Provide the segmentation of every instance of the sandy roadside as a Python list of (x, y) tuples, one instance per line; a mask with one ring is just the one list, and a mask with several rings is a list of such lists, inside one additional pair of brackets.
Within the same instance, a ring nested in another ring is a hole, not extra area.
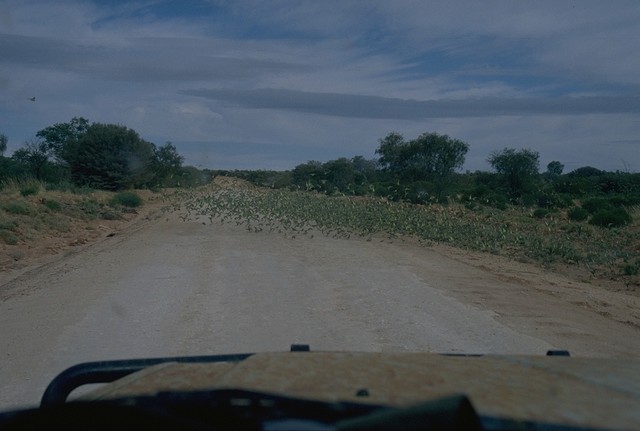
[(146, 209), (95, 240), (17, 270), (3, 273), (0, 285), (0, 348), (3, 366), (0, 372), (0, 407), (35, 401), (53, 375), (78, 362), (114, 358), (284, 350), (292, 343), (307, 343), (320, 350), (401, 351), (543, 354), (548, 348), (567, 349), (576, 357), (639, 357), (640, 351), (638, 297), (618, 292), (613, 292), (526, 265), (491, 256), (442, 247), (428, 247), (408, 241), (290, 237), (275, 233), (251, 233), (241, 226), (181, 220), (178, 213), (164, 214), (151, 204)]
[[(533, 297), (552, 298), (558, 315), (575, 314), (576, 310), (600, 318), (640, 331), (640, 296), (635, 290), (627, 291), (621, 286), (604, 285), (589, 281), (581, 281), (565, 273), (545, 269), (535, 265), (523, 263), (495, 255), (464, 250), (444, 245), (423, 246), (411, 240), (396, 239), (383, 241), (390, 245), (397, 246), (405, 254), (420, 249), (428, 249), (429, 253), (436, 254), (446, 261), (456, 262), (490, 276), (495, 283), (483, 285), (471, 283), (464, 286), (452, 285), (447, 274), (452, 270), (446, 266), (438, 268), (438, 280), (434, 281), (433, 266), (426, 275), (435, 286), (464, 302), (490, 310), (500, 319), (522, 320), (524, 315), (532, 315), (525, 309), (534, 308)], [(141, 235), (151, 231), (147, 227), (158, 220), (177, 225), (184, 223), (176, 213), (166, 212), (167, 203), (162, 194), (143, 191), (144, 205), (119, 220), (101, 220), (79, 224), (64, 236), (53, 238), (43, 238), (35, 243), (3, 248), (4, 264), (0, 273), (0, 301), (12, 295), (11, 282), (16, 279), (27, 280), (29, 276), (68, 257), (81, 253), (106, 240), (118, 236), (127, 236), (139, 231)], [(10, 255), (20, 254), (20, 259), (11, 260)]]

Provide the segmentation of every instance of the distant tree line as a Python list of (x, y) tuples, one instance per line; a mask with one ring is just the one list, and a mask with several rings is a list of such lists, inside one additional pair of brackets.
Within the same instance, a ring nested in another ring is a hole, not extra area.
[(8, 141), (6, 135), (0, 134), (0, 179), (29, 177), (52, 183), (68, 182), (76, 186), (112, 190), (131, 188), (189, 186), (208, 182), (213, 175), (229, 175), (243, 178), (261, 186), (318, 192), (330, 195), (380, 196), (393, 201), (403, 201), (418, 204), (460, 202), (470, 207), (486, 205), (504, 209), (509, 205), (537, 206), (540, 214), (560, 208), (580, 207), (571, 214), (577, 219), (598, 211), (611, 213), (623, 223), (630, 218), (623, 208), (640, 205), (640, 174), (602, 171), (587, 165), (565, 174), (563, 163), (552, 160), (541, 173), (538, 152), (528, 149), (505, 148), (491, 153), (487, 159), (493, 171), (461, 172), (469, 147), (467, 143), (438, 133), (426, 133), (407, 141), (401, 134), (393, 132), (379, 140), (375, 160), (359, 156), (326, 161), (309, 161), (287, 171), (244, 170), (222, 171), (201, 170), (183, 165), (184, 159), (170, 141), (159, 147), (141, 138), (137, 132), (122, 125), (91, 123), (86, 118), (76, 117), (69, 122), (55, 124), (37, 132), (34, 139), (27, 142), (9, 157), (4, 157)]
[(7, 139), (5, 135), (0, 135), (0, 179), (29, 177), (51, 183), (68, 182), (76, 186), (110, 190), (120, 190), (129, 188), (160, 187), (168, 187), (199, 184), (203, 173), (195, 168), (183, 165), (184, 159), (170, 141), (159, 147), (141, 138), (137, 132), (125, 126), (112, 124), (92, 123), (81, 117), (74, 117), (69, 123), (58, 123), (38, 131), (35, 138), (27, 142), (9, 157), (1, 157), (6, 150)]
[(581, 207), (575, 214), (577, 218), (599, 211), (609, 211), (622, 224), (631, 219), (623, 209), (640, 204), (640, 173), (608, 172), (587, 166), (565, 174), (563, 164), (558, 161), (549, 162), (544, 172), (540, 172), (539, 152), (528, 149), (505, 148), (491, 153), (487, 159), (493, 171), (460, 172), (469, 148), (465, 142), (435, 133), (425, 133), (412, 140), (407, 140), (400, 134), (393, 132), (380, 139), (376, 151), (377, 159), (367, 159), (362, 156), (332, 160), (326, 162), (308, 161), (289, 171), (216, 171), (216, 173), (240, 177), (262, 186), (312, 191), (333, 195), (367, 195), (380, 196), (395, 201), (403, 201), (418, 204), (460, 202), (471, 208), (482, 205), (504, 209), (509, 205), (519, 205), (538, 208), (541, 216), (554, 209), (571, 208), (583, 203), (588, 209)]

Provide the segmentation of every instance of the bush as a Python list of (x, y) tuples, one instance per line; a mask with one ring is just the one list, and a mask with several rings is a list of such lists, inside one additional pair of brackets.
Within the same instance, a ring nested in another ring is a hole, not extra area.
[(26, 202), (20, 201), (13, 201), (4, 205), (4, 210), (8, 212), (13, 214), (24, 215), (33, 215), (36, 213), (36, 209), (30, 204)]
[(116, 194), (112, 199), (112, 204), (117, 205), (121, 205), (127, 207), (133, 208), (141, 206), (143, 201), (141, 197), (134, 192), (129, 191), (125, 191)]
[(589, 221), (590, 224), (603, 227), (620, 227), (629, 223), (633, 220), (630, 215), (627, 211), (622, 208), (618, 207), (619, 208), (607, 209), (603, 209), (598, 211), (593, 215)]
[(51, 210), (56, 211), (60, 211), (62, 207), (60, 203), (58, 201), (50, 199), (47, 199), (43, 202), (45, 206)]
[(609, 198), (610, 204), (614, 206), (627, 206), (627, 207), (636, 205), (640, 204), (640, 196), (626, 195), (616, 195)]
[(605, 210), (609, 210), (613, 209), (613, 207), (607, 198), (591, 198), (586, 200), (581, 204), (582, 208), (589, 212), (590, 214), (594, 214), (599, 211)]
[(0, 239), (2, 239), (6, 245), (16, 245), (18, 242), (18, 237), (12, 232), (8, 230), (6, 230), (0, 229)]
[(640, 272), (640, 259), (637, 259), (635, 263), (631, 264), (629, 263), (623, 266), (623, 273), (628, 276), (635, 276), (639, 274)]
[(11, 230), (11, 231), (15, 230), (18, 226), (18, 222), (15, 220), (3, 220), (1, 221), (0, 222), (0, 230)]
[(538, 219), (544, 218), (549, 214), (549, 210), (545, 208), (538, 208), (533, 211), (533, 216), (536, 218), (540, 218)]
[(36, 195), (39, 192), (40, 188), (38, 185), (32, 184), (33, 185), (28, 185), (22, 188), (21, 187), (20, 194), (24, 197), (32, 195)]
[(571, 207), (567, 212), (568, 218), (573, 221), (583, 221), (587, 219), (589, 215), (589, 213), (586, 209), (579, 207)]
[(565, 195), (555, 193), (551, 192), (540, 192), (537, 196), (537, 203), (538, 207), (550, 209), (555, 208), (564, 208), (572, 204), (571, 198)]

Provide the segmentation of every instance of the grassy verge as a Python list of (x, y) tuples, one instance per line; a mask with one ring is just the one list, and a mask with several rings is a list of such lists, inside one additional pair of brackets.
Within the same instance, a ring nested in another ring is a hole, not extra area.
[(143, 201), (135, 199), (133, 192), (117, 193), (57, 186), (53, 189), (42, 183), (34, 180), (18, 181), (13, 180), (0, 183), (0, 247), (4, 255), (3, 265), (12, 260), (19, 260), (34, 252), (39, 247), (44, 247), (45, 242), (53, 243), (57, 239), (68, 238), (72, 241), (76, 232), (81, 236), (102, 222), (124, 220), (127, 214), (132, 213), (132, 206), (141, 205)]
[(527, 208), (510, 208), (506, 210), (478, 206), (471, 209), (462, 205), (418, 205), (392, 202), (379, 198), (345, 197), (331, 197), (321, 194), (240, 186), (236, 183), (232, 186), (215, 186), (206, 193), (185, 192), (181, 197), (187, 218), (206, 216), (212, 221), (230, 222), (243, 225), (252, 231), (277, 231), (292, 235), (312, 235), (320, 232), (325, 235), (344, 238), (359, 236), (366, 238), (382, 235), (393, 237), (412, 237), (424, 243), (444, 243), (460, 248), (506, 256), (522, 261), (538, 264), (551, 269), (566, 266), (579, 269), (586, 279), (604, 279), (618, 281), (622, 285), (636, 289), (640, 286), (640, 228), (636, 209), (631, 209), (635, 221), (621, 228), (604, 228), (571, 220), (565, 211), (550, 212), (542, 217)]

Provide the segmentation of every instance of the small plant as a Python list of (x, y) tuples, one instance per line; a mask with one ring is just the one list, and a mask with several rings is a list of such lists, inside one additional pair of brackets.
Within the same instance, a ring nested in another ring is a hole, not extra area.
[(43, 201), (43, 202), (46, 207), (53, 211), (60, 211), (62, 207), (60, 203), (60, 202), (57, 201), (52, 199), (47, 199)]
[(0, 222), (0, 230), (8, 230), (12, 231), (16, 229), (18, 226), (18, 222), (15, 220), (3, 220), (1, 221)]
[(619, 207), (617, 208), (600, 210), (595, 213), (589, 221), (590, 224), (603, 227), (620, 227), (626, 225), (632, 221), (631, 216), (622, 208)]
[(628, 276), (635, 276), (639, 274), (640, 272), (640, 259), (633, 264), (628, 264), (624, 265), (623, 269), (623, 273)]
[(12, 201), (7, 203), (3, 206), (4, 210), (12, 214), (23, 215), (33, 215), (37, 212), (35, 208), (30, 204), (26, 202), (20, 201)]
[(8, 230), (2, 229), (0, 229), (0, 239), (2, 239), (6, 245), (16, 245), (18, 242), (18, 237), (12, 232)]
[(37, 193), (41, 190), (38, 184), (30, 184), (21, 188), (20, 193), (23, 197), (34, 195), (39, 194)]
[(588, 218), (589, 214), (589, 213), (586, 209), (579, 207), (572, 207), (567, 211), (567, 215), (570, 220), (575, 221), (584, 221)]
[(590, 213), (590, 214), (594, 214), (599, 211), (604, 210), (609, 210), (613, 208), (611, 204), (608, 199), (602, 198), (591, 198), (586, 200), (582, 203), (581, 207)]
[(93, 198), (84, 199), (77, 204), (77, 207), (84, 216), (91, 219), (95, 219), (99, 218), (103, 209), (105, 205)]
[(122, 216), (114, 211), (108, 209), (104, 209), (100, 214), (100, 218), (104, 220), (121, 220)]
[(549, 210), (545, 208), (538, 208), (534, 210), (532, 215), (536, 218), (542, 219), (549, 215)]
[(116, 194), (112, 199), (111, 203), (114, 205), (119, 205), (132, 208), (138, 207), (142, 205), (142, 198), (134, 192), (129, 191), (125, 191)]

